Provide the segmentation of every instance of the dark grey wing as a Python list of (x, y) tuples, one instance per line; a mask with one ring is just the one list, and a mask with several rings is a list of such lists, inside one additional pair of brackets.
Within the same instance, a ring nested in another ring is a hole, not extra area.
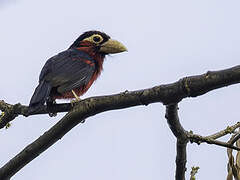
[(47, 61), (40, 75), (40, 81), (44, 80), (45, 81), (50, 83), (52, 87), (56, 87), (59, 93), (64, 93), (76, 88), (78, 88), (84, 86), (89, 82), (95, 71), (95, 65), (94, 61), (89, 55), (84, 52), (76, 50), (67, 50), (53, 57)]

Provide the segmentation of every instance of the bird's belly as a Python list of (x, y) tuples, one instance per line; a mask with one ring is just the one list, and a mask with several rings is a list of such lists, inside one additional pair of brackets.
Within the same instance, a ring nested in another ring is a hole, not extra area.
[[(53, 99), (71, 99), (75, 98), (72, 92), (73, 91), (69, 91), (67, 92), (66, 92), (62, 94), (53, 95)], [(86, 91), (83, 90), (86, 88), (81, 87), (79, 88), (73, 89), (74, 91), (77, 95), (78, 96), (79, 96), (83, 95)]]
[[(101, 73), (95, 72), (91, 79), (90, 80), (87, 84), (78, 88), (73, 89), (73, 90), (77, 95), (77, 96), (81, 96), (82, 95), (90, 88), (93, 83), (97, 78), (100, 74)], [(71, 99), (75, 98), (72, 92), (73, 91), (67, 91), (69, 92), (66, 92), (62, 94), (53, 95), (53, 99)]]

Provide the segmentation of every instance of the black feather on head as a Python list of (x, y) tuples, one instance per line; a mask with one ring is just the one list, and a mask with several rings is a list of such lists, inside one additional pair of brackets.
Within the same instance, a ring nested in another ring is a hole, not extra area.
[(69, 48), (79, 47), (77, 46), (79, 46), (79, 42), (80, 42), (86, 38), (91, 36), (95, 34), (98, 34), (102, 36), (103, 40), (102, 44), (103, 43), (110, 39), (110, 36), (109, 36), (103, 32), (92, 30), (94, 31), (89, 31), (85, 32), (77, 38), (74, 42)]

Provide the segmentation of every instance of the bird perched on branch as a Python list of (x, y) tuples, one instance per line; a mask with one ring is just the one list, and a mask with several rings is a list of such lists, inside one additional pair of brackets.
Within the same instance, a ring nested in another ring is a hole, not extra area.
[(96, 31), (88, 31), (79, 36), (71, 46), (66, 50), (47, 60), (40, 74), (39, 80), (39, 84), (36, 88), (34, 93), (30, 101), (29, 108), (29, 114), (34, 112), (41, 108), (46, 102), (48, 106), (54, 103), (56, 99), (70, 99), (75, 97), (79, 101), (79, 96), (83, 95), (90, 87), (94, 81), (98, 78), (102, 70), (103, 62), (106, 55), (116, 53), (127, 51), (126, 47), (118, 41), (112, 39), (106, 34), (102, 32)]

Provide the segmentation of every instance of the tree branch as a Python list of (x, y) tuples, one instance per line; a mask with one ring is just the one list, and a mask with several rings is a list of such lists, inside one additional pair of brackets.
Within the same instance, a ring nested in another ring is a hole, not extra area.
[(229, 148), (240, 151), (240, 148), (232, 145), (236, 142), (240, 137), (239, 133), (238, 133), (232, 136), (235, 137), (230, 139), (232, 140), (228, 142), (224, 142), (216, 140), (217, 139), (224, 136), (228, 134), (235, 133), (236, 133), (235, 130), (240, 127), (240, 122), (237, 122), (237, 123), (231, 126), (229, 126), (223, 130), (220, 131), (211, 135), (207, 136), (203, 136), (195, 134), (192, 133), (194, 132), (187, 132), (187, 135), (191, 143), (196, 142), (194, 143), (201, 144), (203, 142), (210, 144), (214, 144), (220, 146)]
[(205, 142), (209, 144), (213, 144), (224, 147), (230, 148), (235, 150), (240, 151), (240, 148), (232, 145), (233, 144), (223, 142), (221, 141), (216, 140), (206, 137), (204, 137), (199, 135), (188, 133), (187, 135), (190, 141), (190, 142), (194, 142), (198, 144), (203, 143), (201, 142)]
[[(28, 114), (28, 106), (21, 105), (20, 103), (12, 105), (7, 103), (2, 100), (0, 100), (0, 110), (3, 112), (1, 116), (0, 117), (0, 129), (5, 127), (8, 123), (15, 119), (18, 115), (22, 115), (28, 117), (26, 116), (33, 115), (44, 114), (48, 114), (47, 106), (43, 106), (43, 107), (33, 114)], [(52, 107), (52, 111), (57, 112), (67, 112), (71, 110), (72, 108), (71, 104), (69, 103), (64, 103), (60, 104), (56, 104)]]
[(213, 134), (205, 137), (205, 138), (216, 139), (217, 139), (224, 136), (228, 134), (234, 133), (235, 130), (240, 127), (240, 122), (237, 122), (236, 124), (232, 126), (228, 126), (227, 128), (223, 130)]
[[(240, 65), (229, 69), (218, 71), (208, 72), (204, 74), (196, 76), (186, 77), (174, 83), (162, 85), (147, 89), (122, 93), (114, 95), (89, 98), (79, 102), (72, 110), (71, 104), (59, 104), (53, 107), (55, 112), (61, 112), (70, 111), (55, 125), (43, 135), (29, 145), (0, 169), (0, 179), (9, 179), (17, 172), (28, 163), (66, 134), (69, 131), (83, 120), (96, 114), (110, 110), (121, 109), (141, 105), (147, 105), (151, 103), (161, 102), (166, 105), (169, 105), (166, 109), (173, 110), (173, 119), (178, 120), (175, 105), (171, 105), (177, 103), (187, 97), (195, 97), (206, 93), (212, 90), (240, 82)], [(0, 119), (0, 128), (4, 127), (9, 122), (19, 115), (27, 116), (32, 114), (27, 114), (27, 106), (23, 106), (19, 104), (11, 105), (1, 101), (0, 104), (0, 110), (4, 112)], [(177, 131), (175, 135), (178, 137), (177, 145), (179, 157), (183, 157), (186, 152), (185, 148), (186, 142), (186, 138), (179, 138), (184, 130), (183, 127), (179, 135)], [(48, 113), (46, 107), (43, 108), (34, 114), (45, 114)], [(177, 158), (177, 162), (182, 163), (182, 167), (185, 167), (185, 158)], [(171, 119), (171, 111), (169, 111), (169, 118)], [(180, 170), (178, 174), (182, 174)]]
[(188, 141), (188, 136), (187, 138), (186, 132), (180, 123), (177, 112), (178, 108), (177, 104), (172, 104), (174, 105), (170, 105), (166, 106), (166, 113), (165, 117), (166, 117), (168, 123), (171, 130), (177, 139), (177, 147), (176, 166), (176, 170), (175, 179), (178, 180), (185, 180), (185, 176), (187, 157), (186, 149)]
[[(147, 105), (151, 103), (160, 102), (166, 105), (173, 103), (177, 103), (184, 98), (189, 97), (195, 97), (206, 93), (212, 90), (238, 83), (240, 82), (240, 66), (236, 66), (231, 68), (223, 70), (217, 71), (209, 71), (204, 74), (195, 76), (185, 77), (174, 83), (157, 86), (152, 88), (135, 91), (128, 92), (128, 91), (119, 94), (107, 96), (97, 97), (86, 99), (86, 101), (91, 101), (91, 99), (94, 101), (119, 101), (122, 103), (115, 102), (114, 108), (106, 109), (108, 110), (124, 108), (140, 105)], [(28, 107), (20, 104), (11, 105), (4, 102), (5, 101), (0, 101), (0, 110), (6, 113), (0, 118), (0, 128), (3, 128), (8, 123), (14, 119), (19, 115), (25, 115), (23, 116), (34, 115), (32, 114), (28, 114), (27, 111)], [(71, 108), (71, 104), (67, 103), (63, 104), (58, 104), (54, 106), (52, 110), (55, 112), (68, 112)], [(34, 114), (46, 114), (48, 113), (47, 109), (48, 108), (44, 107)]]
[(229, 144), (233, 144), (232, 145), (240, 139), (240, 134), (238, 131), (238, 133), (232, 136), (232, 137), (228, 142)]

